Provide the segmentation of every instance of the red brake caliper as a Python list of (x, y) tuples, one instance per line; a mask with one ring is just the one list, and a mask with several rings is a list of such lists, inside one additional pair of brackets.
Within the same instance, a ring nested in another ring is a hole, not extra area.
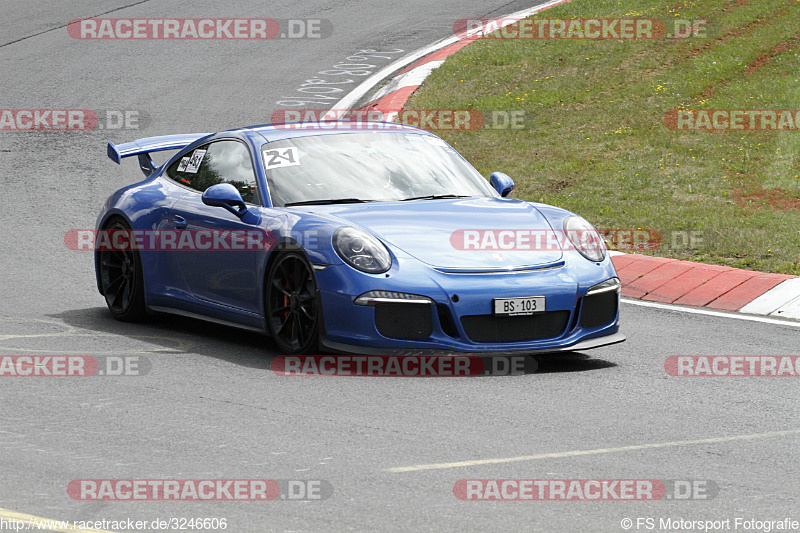
[[(290, 303), (290, 297), (284, 294), (283, 299), (284, 297), (284, 307), (289, 307)], [(287, 279), (284, 284), (284, 288), (286, 292), (290, 292), (289, 284)], [(284, 315), (284, 322), (288, 317), (291, 310), (287, 309)], [(294, 324), (290, 324), (290, 332), (292, 329)]]

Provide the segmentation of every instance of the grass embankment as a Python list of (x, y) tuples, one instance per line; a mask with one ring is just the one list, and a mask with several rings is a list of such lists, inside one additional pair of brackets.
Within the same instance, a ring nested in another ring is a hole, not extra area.
[[(524, 111), (524, 128), (437, 132), (470, 160), (484, 175), (503, 170), (517, 181), (516, 197), (558, 205), (577, 212), (601, 228), (647, 228), (664, 234), (664, 245), (650, 254), (772, 272), (800, 274), (800, 125), (789, 131), (676, 131), (665, 126), (665, 113), (677, 109), (717, 109), (760, 110), (800, 109), (800, 3), (796, 0), (717, 0), (687, 1), (671, 7), (657, 0), (613, 2), (575, 0), (538, 14), (533, 18), (644, 18), (664, 20), (669, 33), (675, 20), (709, 20), (707, 36), (650, 40), (476, 40), (438, 67), (406, 105), (407, 109), (475, 109), (488, 118), (492, 111)], [(703, 238), (692, 246), (672, 246), (690, 231)]]

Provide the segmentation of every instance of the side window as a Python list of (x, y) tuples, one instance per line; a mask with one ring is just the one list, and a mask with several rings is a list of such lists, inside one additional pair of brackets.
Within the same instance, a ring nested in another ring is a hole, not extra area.
[(221, 183), (229, 183), (236, 187), (245, 202), (253, 204), (259, 204), (259, 194), (256, 180), (249, 151), (246, 145), (238, 141), (224, 140), (201, 146), (174, 163), (167, 170), (167, 175), (172, 179), (196, 190), (201, 192), (213, 185)]

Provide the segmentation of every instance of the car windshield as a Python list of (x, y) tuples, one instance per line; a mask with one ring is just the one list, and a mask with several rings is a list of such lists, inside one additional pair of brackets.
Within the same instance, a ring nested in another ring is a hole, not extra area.
[(447, 198), (497, 196), (486, 180), (450, 146), (439, 138), (417, 133), (399, 132), (366, 132), (349, 134), (308, 136), (277, 141), (261, 146), (268, 185), (273, 205), (281, 206)]

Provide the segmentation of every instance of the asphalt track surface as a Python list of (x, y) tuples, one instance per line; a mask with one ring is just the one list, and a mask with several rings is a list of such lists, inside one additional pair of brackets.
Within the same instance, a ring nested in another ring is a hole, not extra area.
[[(798, 461), (800, 389), (794, 378), (674, 378), (662, 366), (669, 355), (797, 355), (799, 327), (623, 304), (622, 327), (628, 342), (579, 354), (540, 357), (537, 373), (510, 377), (448, 378), (287, 378), (269, 370), (275, 347), (267, 337), (183, 318), (163, 317), (139, 326), (113, 321), (95, 287), (91, 253), (67, 250), (62, 238), (68, 230), (91, 228), (103, 201), (114, 190), (141, 178), (135, 161), (116, 166), (105, 157), (105, 143), (161, 134), (218, 130), (263, 122), (306, 81), (361, 50), (393, 51), (396, 58), (450, 34), (455, 19), (506, 14), (531, 6), (524, 2), (456, 1), (385, 3), (375, 1), (255, 2), (30, 2), (6, 1), (0, 31), (0, 104), (3, 108), (133, 110), (140, 114), (139, 129), (74, 133), (0, 133), (0, 355), (65, 354), (141, 357), (150, 367), (145, 376), (79, 378), (0, 378), (0, 520), (16, 513), (65, 520), (225, 517), (230, 531), (370, 531), (453, 530), (620, 531), (623, 518), (667, 517), (699, 520), (799, 518), (800, 466)], [(97, 17), (260, 17), (331, 20), (333, 33), (325, 39), (254, 41), (83, 41), (70, 38), (65, 27), (69, 19)], [(65, 488), (72, 479), (271, 479), (326, 480), (334, 495), (322, 501), (222, 502), (96, 502), (71, 500)], [(720, 488), (715, 498), (689, 501), (621, 502), (469, 502), (456, 499), (452, 488), (459, 479), (708, 479)]]

